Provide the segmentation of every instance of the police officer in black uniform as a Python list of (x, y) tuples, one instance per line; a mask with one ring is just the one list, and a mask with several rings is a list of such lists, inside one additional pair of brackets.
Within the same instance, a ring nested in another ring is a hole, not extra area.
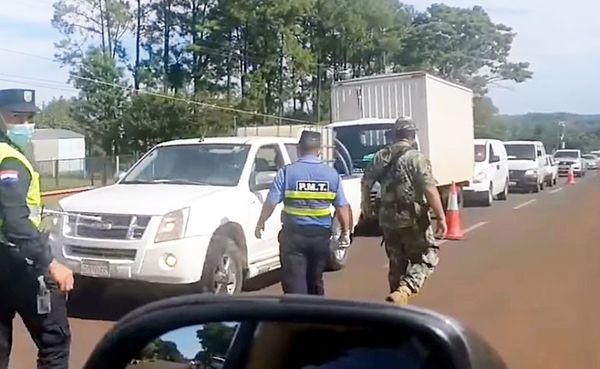
[(12, 343), (12, 330), (14, 317), (18, 312), (38, 348), (38, 369), (68, 369), (70, 334), (67, 315), (65, 294), (71, 290), (74, 284), (72, 271), (54, 260), (45, 238), (39, 230), (41, 213), (39, 177), (23, 153), (33, 133), (32, 125), (26, 123), (36, 112), (34, 91), (14, 89), (0, 91), (0, 294), (0, 369), (7, 369)]

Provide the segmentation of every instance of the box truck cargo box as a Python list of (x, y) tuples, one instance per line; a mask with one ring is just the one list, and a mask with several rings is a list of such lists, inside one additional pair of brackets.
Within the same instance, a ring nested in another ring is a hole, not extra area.
[(373, 76), (336, 82), (332, 85), (331, 102), (333, 123), (328, 126), (333, 128), (335, 135), (348, 149), (353, 157), (353, 163), (359, 162), (366, 152), (375, 152), (387, 143), (385, 132), (391, 129), (395, 120), (400, 117), (410, 117), (418, 127), (418, 138), (420, 150), (430, 159), (434, 175), (440, 186), (447, 186), (454, 182), (465, 186), (473, 175), (474, 161), (474, 151), (473, 94), (470, 89), (421, 72)]

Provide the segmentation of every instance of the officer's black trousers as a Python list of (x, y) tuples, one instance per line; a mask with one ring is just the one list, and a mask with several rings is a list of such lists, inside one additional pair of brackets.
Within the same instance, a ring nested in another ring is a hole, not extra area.
[(49, 314), (41, 315), (37, 314), (37, 299), (38, 283), (35, 274), (26, 269), (25, 263), (14, 263), (9, 266), (4, 258), (4, 262), (0, 262), (0, 369), (7, 369), (12, 344), (13, 320), (17, 313), (21, 317), (38, 349), (38, 369), (68, 369), (70, 338), (70, 332), (67, 315), (65, 297), (57, 291), (56, 283), (46, 280), (52, 292), (51, 301), (51, 310)]
[(296, 227), (284, 226), (279, 235), (281, 271), (281, 280), (284, 293), (289, 294), (301, 294), (324, 295), (323, 278), (323, 273), (326, 269), (329, 257), (329, 246), (331, 231), (328, 229), (320, 227)]

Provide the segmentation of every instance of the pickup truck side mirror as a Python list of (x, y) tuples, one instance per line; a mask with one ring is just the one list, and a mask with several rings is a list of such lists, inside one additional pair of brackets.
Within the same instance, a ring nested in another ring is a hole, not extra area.
[(261, 190), (269, 188), (277, 175), (277, 171), (262, 171), (260, 172), (255, 172), (251, 179), (251, 189), (255, 191)]
[(542, 156), (542, 151), (540, 150), (537, 151), (537, 156), (540, 157)]
[[(430, 311), (414, 308), (399, 308), (389, 305), (302, 296), (249, 296), (235, 297), (201, 294), (176, 297), (152, 303), (131, 312), (115, 325), (98, 344), (83, 369), (131, 369), (154, 366), (153, 361), (163, 367), (194, 367), (198, 359), (216, 368), (249, 368), (267, 367), (274, 369), (318, 367), (323, 368), (369, 367), (375, 358), (380, 369), (406, 368), (459, 369), (505, 369), (506, 365), (498, 354), (479, 336), (452, 319)], [(197, 347), (197, 351), (178, 351), (185, 347)], [(171, 347), (171, 350), (157, 350), (157, 347)], [(198, 345), (198, 337), (202, 337), (202, 346)]]
[(117, 179), (116, 177), (117, 181), (118, 181), (122, 180), (125, 176), (127, 172), (123, 171), (119, 171), (118, 175), (117, 173)]

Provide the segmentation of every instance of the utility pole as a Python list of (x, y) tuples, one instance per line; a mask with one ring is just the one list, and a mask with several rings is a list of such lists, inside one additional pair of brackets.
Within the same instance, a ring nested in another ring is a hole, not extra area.
[(564, 140), (566, 128), (566, 122), (562, 121), (561, 120), (558, 124), (559, 130), (559, 143), (560, 149), (565, 149), (565, 142)]
[(321, 113), (320, 104), (321, 84), (321, 69), (320, 58), (317, 65), (317, 80), (316, 101), (316, 123), (319, 124), (321, 119), (320, 120)]

